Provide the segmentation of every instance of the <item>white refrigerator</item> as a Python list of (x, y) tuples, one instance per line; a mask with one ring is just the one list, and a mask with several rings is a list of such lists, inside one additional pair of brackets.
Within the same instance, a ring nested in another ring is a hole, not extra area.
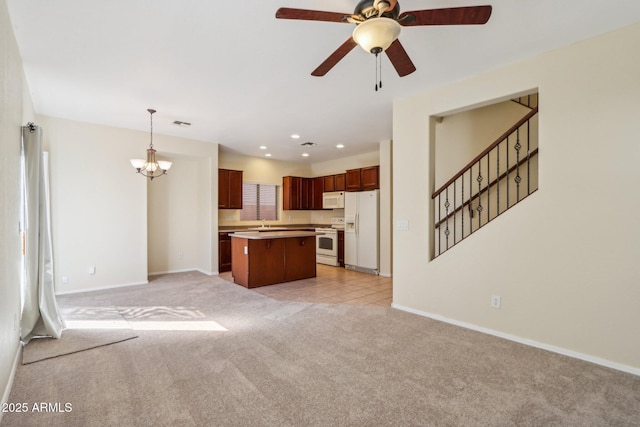
[(345, 268), (375, 274), (379, 274), (379, 190), (371, 190), (373, 191), (351, 192), (345, 192), (345, 207), (344, 256)]

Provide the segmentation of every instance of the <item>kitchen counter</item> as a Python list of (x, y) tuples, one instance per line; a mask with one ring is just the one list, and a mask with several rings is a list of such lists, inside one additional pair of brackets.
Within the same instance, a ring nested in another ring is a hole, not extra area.
[(253, 239), (257, 240), (272, 239), (293, 238), (298, 237), (313, 237), (324, 234), (320, 232), (315, 232), (300, 230), (286, 230), (284, 231), (238, 231), (230, 235), (230, 237), (235, 238)]
[(264, 232), (255, 231), (251, 232), (238, 232), (231, 234), (231, 267), (233, 279), (235, 283), (248, 288), (252, 288), (290, 281), (299, 280), (316, 276), (316, 235), (324, 233), (304, 231), (282, 231)]
[[(273, 225), (272, 227), (274, 231), (295, 230), (314, 230), (317, 228), (328, 228), (332, 226), (329, 224), (291, 224), (287, 225)], [(227, 232), (229, 233), (241, 231), (251, 231), (270, 232), (270, 227), (268, 226), (264, 227), (252, 225), (253, 226), (231, 225), (227, 225), (225, 226), (219, 226), (218, 229), (219, 232)]]

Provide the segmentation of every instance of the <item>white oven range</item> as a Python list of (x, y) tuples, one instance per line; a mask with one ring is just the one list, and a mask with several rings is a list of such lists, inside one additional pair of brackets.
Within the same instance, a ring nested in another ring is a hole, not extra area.
[(316, 228), (314, 231), (324, 233), (324, 234), (316, 236), (316, 262), (319, 263), (334, 266), (338, 266), (337, 252), (338, 250), (338, 233), (336, 228)]

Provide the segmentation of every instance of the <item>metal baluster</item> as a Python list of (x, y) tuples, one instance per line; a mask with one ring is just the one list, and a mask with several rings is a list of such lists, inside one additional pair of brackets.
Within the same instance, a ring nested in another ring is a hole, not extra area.
[(481, 184), (483, 180), (483, 178), (481, 174), (481, 167), (480, 160), (478, 160), (478, 176), (476, 179), (478, 183), (478, 205), (477, 209), (478, 213), (478, 227), (479, 229), (482, 225), (481, 220), (481, 216), (483, 208), (481, 202)]
[(470, 235), (473, 231), (473, 226), (472, 215), (473, 211), (472, 204), (472, 196), (473, 190), (472, 183), (473, 185), (472, 177), (473, 173), (472, 175), (473, 166), (470, 166), (469, 171), (469, 196), (470, 198), (468, 207), (469, 209), (469, 213), (470, 217), (469, 221), (470, 229)]
[(487, 212), (487, 222), (491, 221), (490, 214), (490, 182), (491, 184), (490, 175), (490, 152), (488, 152), (486, 157), (487, 159)]
[(514, 180), (516, 183), (516, 203), (520, 201), (520, 186), (521, 178), (519, 170), (519, 156), (521, 147), (520, 140), (520, 127), (516, 131), (516, 144), (513, 146), (516, 151), (516, 176)]
[(506, 139), (506, 206), (505, 210), (510, 208), (510, 204), (509, 200), (510, 190), (509, 186), (510, 182), (509, 175), (509, 171), (510, 167), (509, 162), (509, 140), (510, 134)]
[(530, 182), (531, 179), (530, 174), (530, 157), (531, 159), (530, 152), (530, 120), (528, 120), (527, 123), (527, 195), (531, 195)]
[(448, 193), (449, 195), (449, 187), (447, 187), (445, 191), (445, 202), (444, 207), (445, 205), (446, 224), (445, 231), (446, 249), (449, 249), (449, 237), (450, 233), (449, 226), (449, 208), (450, 204), (449, 199)]
[(460, 177), (461, 179), (461, 230), (461, 240), (464, 239), (464, 208), (465, 204), (464, 195), (464, 174)]
[(500, 161), (499, 163), (500, 158), (499, 154), (500, 148), (500, 144), (502, 143), (498, 143), (497, 147), (496, 164), (497, 162), (496, 173), (497, 171), (496, 178), (497, 176), (496, 181), (497, 186), (496, 191), (496, 196), (497, 200), (496, 205), (496, 212), (497, 212), (496, 216), (500, 215), (500, 207), (499, 203), (500, 197), (499, 198), (500, 193), (499, 191), (500, 187), (499, 183), (500, 175)]
[(442, 252), (441, 241), (441, 194), (442, 193), (438, 194), (438, 223), (437, 221), (438, 227), (438, 252), (439, 256)]
[(454, 201), (453, 204), (453, 242), (454, 246), (457, 242), (456, 237), (456, 208), (457, 204), (456, 195), (456, 182), (454, 181), (452, 185), (453, 185), (453, 197)]

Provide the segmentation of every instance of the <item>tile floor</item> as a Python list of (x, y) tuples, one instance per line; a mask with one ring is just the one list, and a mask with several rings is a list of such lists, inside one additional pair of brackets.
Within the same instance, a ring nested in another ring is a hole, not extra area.
[[(348, 270), (343, 268), (317, 264), (317, 277), (313, 278), (255, 288), (251, 290), (279, 300), (342, 304), (365, 305), (390, 306), (392, 301), (392, 279)], [(232, 281), (231, 272), (220, 273), (221, 278)]]

